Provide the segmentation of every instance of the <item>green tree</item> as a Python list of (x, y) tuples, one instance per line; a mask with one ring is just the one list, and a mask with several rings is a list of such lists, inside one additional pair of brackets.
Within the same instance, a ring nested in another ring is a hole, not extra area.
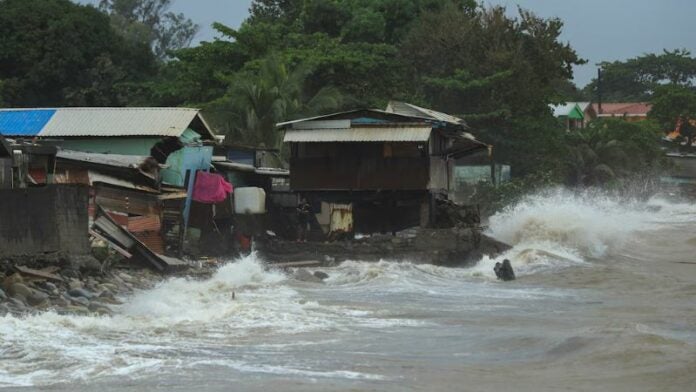
[(126, 86), (152, 76), (156, 69), (154, 59), (147, 47), (126, 41), (110, 27), (108, 17), (92, 7), (77, 5), (67, 0), (0, 0), (0, 78), (3, 82), (2, 92), (4, 105), (25, 107), (30, 106), (113, 105), (117, 106), (126, 104), (129, 98)]
[(188, 47), (199, 30), (199, 26), (182, 14), (178, 14), (168, 11), (173, 0), (100, 0), (99, 9), (110, 15), (112, 25), (127, 38), (132, 41), (150, 46), (153, 52), (157, 58), (163, 60), (169, 58), (169, 52)]
[[(602, 68), (602, 100), (609, 102), (613, 101), (620, 102), (649, 101), (660, 86), (669, 85), (692, 86), (696, 76), (696, 58), (691, 56), (689, 51), (683, 49), (671, 51), (664, 50), (662, 54), (648, 54), (623, 61), (603, 62), (598, 65)], [(596, 78), (584, 88), (586, 95), (597, 97), (598, 82)]]
[[(222, 38), (175, 52), (173, 60), (165, 64), (159, 77), (146, 86), (153, 103), (171, 105), (202, 105), (216, 126), (238, 140), (275, 146), (270, 124), (298, 116), (351, 107), (384, 107), (389, 99), (400, 99), (465, 117), (475, 128), (476, 135), (496, 145), (496, 155), (503, 161), (513, 164), (515, 176), (522, 176), (541, 169), (549, 171), (560, 166), (563, 135), (547, 106), (549, 102), (557, 102), (576, 92), (569, 86), (572, 65), (582, 62), (572, 48), (559, 40), (562, 23), (556, 19), (542, 19), (524, 10), (514, 19), (502, 8), (487, 8), (470, 0), (257, 0), (251, 3), (250, 16), (237, 30), (220, 24), (214, 25)], [(302, 75), (289, 84), (298, 88), (282, 88), (294, 94), (280, 93), (272, 73), (284, 74), (268, 64), (266, 58)], [(342, 98), (331, 105), (314, 105), (312, 97), (326, 96), (326, 91), (338, 91)], [(286, 107), (287, 96), (297, 96), (312, 109), (279, 110)]]
[(593, 122), (590, 127), (567, 134), (567, 147), (564, 155), (568, 171), (568, 182), (572, 185), (593, 186), (614, 183), (623, 179), (629, 179), (638, 174), (648, 174), (660, 169), (663, 155), (659, 145), (659, 127), (654, 123), (649, 121), (632, 123), (619, 119), (607, 119)]
[(558, 171), (562, 146), (562, 132), (549, 110), (548, 103), (560, 101), (559, 87), (572, 79), (572, 66), (583, 62), (571, 47), (559, 40), (563, 22), (557, 19), (544, 19), (520, 9), (518, 17), (510, 17), (504, 7), (491, 7), (462, 8), (451, 5), (421, 15), (401, 46), (401, 56), (409, 62), (412, 75), (413, 94), (423, 104), (448, 113), (459, 115), (475, 128), (477, 136), (494, 145), (496, 161), (511, 164), (514, 177), (523, 177), (538, 171), (551, 172)]
[(474, 125), (481, 127), (502, 127), (511, 118), (519, 116), (548, 116), (548, 104), (557, 96), (556, 85), (572, 78), (572, 65), (584, 63), (569, 45), (559, 42), (563, 24), (559, 19), (542, 19), (529, 12), (520, 9), (518, 18), (509, 17), (504, 7), (462, 9), (449, 5), (440, 10), (423, 14), (402, 46), (402, 56), (411, 63), (416, 86), (421, 87), (418, 93), (435, 106), (446, 112), (460, 114)]
[(694, 141), (696, 134), (693, 124), (696, 120), (696, 88), (674, 85), (665, 85), (657, 88), (652, 101), (652, 108), (648, 116), (660, 124), (661, 129), (669, 131), (679, 128), (681, 136), (685, 138), (686, 146), (691, 146)]
[(325, 87), (310, 95), (305, 93), (305, 80), (311, 69), (304, 65), (290, 69), (278, 56), (272, 55), (255, 63), (242, 73), (234, 76), (230, 83), (230, 89), (226, 95), (206, 106), (206, 112), (209, 119), (228, 135), (230, 140), (239, 141), (255, 145), (264, 145), (268, 147), (280, 147), (279, 133), (274, 125), (279, 122), (300, 117), (310, 116), (334, 110), (341, 105), (342, 96), (334, 87)]

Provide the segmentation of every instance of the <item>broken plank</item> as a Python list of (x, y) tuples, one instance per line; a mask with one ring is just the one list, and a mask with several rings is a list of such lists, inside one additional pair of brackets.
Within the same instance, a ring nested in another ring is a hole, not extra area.
[(308, 261), (285, 262), (281, 263), (267, 263), (268, 267), (269, 266), (280, 268), (286, 268), (305, 267), (309, 267), (320, 266), (323, 264), (321, 261), (313, 260)]
[(44, 271), (37, 270), (33, 269), (23, 266), (15, 266), (15, 269), (19, 272), (24, 275), (28, 275), (30, 277), (38, 278), (63, 282), (63, 280), (60, 276)]
[(96, 238), (101, 240), (105, 242), (109, 245), (109, 247), (113, 249), (120, 254), (129, 259), (133, 256), (133, 255), (126, 250), (117, 245), (112, 241), (101, 235), (95, 231), (91, 229), (89, 229), (89, 233)]

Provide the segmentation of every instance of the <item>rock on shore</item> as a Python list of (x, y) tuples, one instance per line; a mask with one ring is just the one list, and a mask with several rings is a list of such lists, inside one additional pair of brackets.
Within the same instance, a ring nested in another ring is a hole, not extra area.
[(133, 290), (150, 288), (160, 280), (162, 276), (145, 268), (129, 269), (129, 265), (123, 264), (105, 272), (101, 271), (99, 262), (88, 256), (71, 257), (66, 255), (52, 255), (44, 257), (28, 257), (0, 260), (0, 317), (9, 314), (18, 315), (35, 313), (41, 311), (54, 311), (60, 314), (103, 315), (112, 315), (111, 306), (122, 304), (119, 298), (134, 292)]

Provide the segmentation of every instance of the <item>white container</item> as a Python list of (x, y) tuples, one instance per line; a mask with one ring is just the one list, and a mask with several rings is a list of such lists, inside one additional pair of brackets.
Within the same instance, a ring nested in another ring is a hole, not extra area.
[(265, 191), (261, 188), (249, 187), (234, 188), (234, 194), (235, 214), (261, 214), (266, 213), (266, 205), (265, 207), (266, 196)]

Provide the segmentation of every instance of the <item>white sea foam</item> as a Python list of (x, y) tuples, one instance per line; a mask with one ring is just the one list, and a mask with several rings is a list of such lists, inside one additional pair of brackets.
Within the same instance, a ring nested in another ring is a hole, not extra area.
[(558, 250), (554, 247), (560, 246), (563, 252), (572, 251), (592, 257), (601, 257), (613, 246), (619, 245), (635, 232), (649, 228), (657, 216), (656, 212), (648, 208), (645, 203), (623, 200), (613, 197), (589, 193), (573, 193), (562, 189), (528, 197), (491, 218), (488, 234), (502, 241), (514, 245), (551, 245), (554, 249), (542, 249), (552, 253)]
[[(627, 202), (612, 197), (558, 191), (532, 196), (491, 218), (488, 234), (512, 245), (513, 249), (496, 258), (484, 257), (476, 266), (461, 269), (394, 261), (371, 263), (352, 261), (326, 270), (330, 276), (324, 284), (300, 282), (281, 272), (267, 270), (254, 255), (230, 262), (208, 279), (172, 278), (152, 289), (135, 293), (118, 306), (113, 317), (63, 316), (51, 312), (18, 318), (10, 316), (0, 317), (0, 386), (31, 386), (119, 376), (134, 378), (207, 366), (221, 366), (235, 371), (315, 378), (378, 380), (383, 375), (360, 372), (347, 365), (326, 367), (295, 363), (290, 357), (303, 350), (321, 350), (322, 345), (337, 347), (336, 339), (374, 332), (376, 337), (403, 328), (438, 328), (438, 321), (420, 317), (442, 305), (447, 312), (496, 312), (551, 297), (565, 299), (571, 291), (527, 286), (494, 284), (493, 265), (504, 258), (512, 259), (517, 275), (524, 276), (587, 263), (631, 241), (635, 232), (655, 230), (672, 222), (693, 222), (696, 216), (696, 206), (655, 199), (645, 202)], [(236, 356), (236, 349), (245, 350), (248, 355)], [(288, 353), (288, 358), (275, 359), (282, 353)]]
[[(421, 321), (386, 317), (371, 310), (334, 305), (325, 305), (306, 298), (293, 285), (293, 281), (282, 272), (267, 270), (254, 254), (222, 266), (210, 279), (200, 280), (177, 278), (166, 280), (153, 289), (137, 292), (122, 305), (114, 307), (115, 313), (112, 317), (68, 316), (50, 312), (18, 318), (10, 316), (0, 318), (0, 354), (3, 359), (0, 369), (0, 386), (39, 385), (120, 375), (134, 377), (155, 372), (161, 369), (188, 366), (188, 362), (171, 355), (181, 350), (197, 353), (200, 347), (223, 347), (238, 344), (240, 339), (301, 334), (332, 330), (351, 330), (355, 328), (385, 328), (423, 325)], [(323, 371), (248, 363), (241, 367), (239, 362), (225, 360), (230, 368), (242, 370), (246, 368), (261, 372), (272, 372), (323, 377), (372, 378), (379, 377), (341, 370)], [(295, 339), (292, 344), (300, 345), (311, 343)], [(200, 355), (205, 357), (210, 354), (204, 350)]]
[(659, 198), (642, 201), (616, 197), (592, 191), (574, 192), (562, 189), (556, 189), (529, 196), (490, 218), (487, 234), (514, 247), (496, 258), (485, 257), (471, 270), (472, 274), (489, 279), (495, 279), (493, 268), (495, 263), (507, 258), (512, 261), (516, 274), (522, 276), (584, 263), (589, 259), (601, 258), (612, 252), (629, 246), (637, 233), (660, 229), (678, 222), (691, 223), (696, 217), (696, 206), (689, 203), (675, 203)]

